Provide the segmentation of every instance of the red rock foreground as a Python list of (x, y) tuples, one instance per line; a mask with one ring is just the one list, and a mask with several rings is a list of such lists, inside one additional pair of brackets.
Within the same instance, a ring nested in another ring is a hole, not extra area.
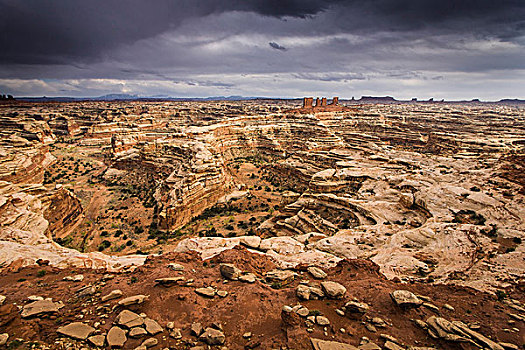
[(127, 349), (162, 348), (177, 349), (204, 349), (208, 347), (220, 349), (356, 349), (421, 349), (426, 348), (455, 349), (489, 348), (493, 350), (517, 349), (524, 344), (525, 299), (522, 284), (497, 297), (465, 287), (447, 285), (405, 284), (385, 279), (374, 262), (361, 260), (343, 260), (334, 267), (324, 271), (302, 265), (293, 270), (276, 270), (273, 262), (267, 257), (239, 247), (225, 251), (211, 259), (202, 261), (197, 253), (172, 253), (147, 259), (144, 265), (131, 272), (108, 274), (106, 270), (80, 269), (60, 269), (48, 266), (22, 268), (18, 272), (0, 274), (0, 289), (5, 299), (0, 307), (0, 328), (3, 338), (12, 349), (19, 346), (54, 349), (82, 349), (112, 346)]

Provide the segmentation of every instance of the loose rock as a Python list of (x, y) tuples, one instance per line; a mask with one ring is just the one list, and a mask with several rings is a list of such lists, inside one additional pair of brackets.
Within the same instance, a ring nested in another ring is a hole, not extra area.
[(139, 338), (144, 336), (147, 335), (147, 331), (144, 328), (140, 327), (134, 327), (136, 328), (132, 328), (129, 333), (129, 336), (133, 338)]
[(137, 314), (131, 311), (127, 310), (123, 310), (123, 311), (119, 313), (115, 320), (115, 323), (126, 328), (132, 328), (142, 326), (144, 323), (144, 319)]
[(148, 338), (150, 339), (146, 339), (141, 345), (142, 346), (148, 348), (155, 346), (158, 344), (158, 340), (155, 338)]
[(423, 301), (420, 299), (413, 293), (409, 291), (405, 290), (396, 290), (391, 293), (391, 297), (395, 303), (399, 306), (404, 307), (417, 307), (423, 304)]
[(126, 334), (125, 331), (120, 328), (116, 326), (113, 326), (109, 331), (107, 335), (107, 341), (109, 346), (112, 347), (122, 347), (127, 340)]
[(288, 270), (274, 270), (267, 272), (265, 275), (266, 280), (271, 283), (272, 282), (279, 282), (283, 284), (287, 284), (294, 280), (296, 274), (292, 271)]
[(242, 282), (249, 283), (255, 283), (256, 279), (256, 275), (252, 273), (248, 273), (239, 276), (239, 280)]
[(91, 336), (88, 338), (88, 342), (97, 347), (103, 347), (105, 344), (105, 339), (106, 339), (105, 335), (93, 335), (95, 336)]
[(309, 266), (307, 270), (314, 278), (319, 279), (323, 279), (327, 277), (327, 273), (325, 272), (321, 269), (317, 267), (313, 266), (310, 267)]
[(55, 313), (59, 311), (59, 309), (63, 307), (63, 304), (60, 302), (57, 303), (50, 300), (39, 300), (32, 303), (25, 305), (23, 308), (21, 315), (22, 318), (28, 318), (44, 314)]
[(369, 310), (369, 306), (365, 303), (363, 303), (355, 301), (350, 301), (345, 304), (345, 312), (347, 315), (350, 314), (354, 314), (363, 315)]
[(220, 271), (222, 276), (227, 279), (232, 280), (237, 280), (241, 274), (242, 272), (241, 270), (236, 267), (232, 264), (229, 264), (223, 263), (221, 264), (220, 265)]
[(144, 320), (144, 324), (147, 332), (152, 335), (155, 335), (159, 333), (163, 332), (163, 329), (156, 321), (149, 318), (147, 318)]
[(184, 271), (184, 266), (180, 264), (176, 263), (170, 263), (169, 265), (168, 263), (168, 268), (169, 268), (174, 271)]
[(155, 283), (165, 286), (169, 286), (168, 287), (176, 284), (181, 281), (183, 281), (186, 279), (182, 276), (178, 276), (176, 277), (172, 277), (160, 278), (155, 280)]
[(108, 294), (102, 297), (100, 301), (104, 302), (122, 297), (123, 294), (121, 290), (117, 289), (112, 291)]
[(5, 333), (1, 333), (3, 334), (0, 334), (0, 346), (2, 346), (6, 344), (9, 338), (9, 334)]
[(314, 349), (315, 350), (359, 350), (355, 346), (348, 344), (333, 341), (321, 340), (323, 339), (310, 338), (310, 340)]
[(81, 274), (76, 274), (78, 275), (71, 276), (67, 276), (62, 279), (65, 281), (80, 282), (84, 280), (84, 276)]
[(201, 334), (199, 338), (200, 340), (205, 342), (209, 345), (220, 345), (224, 344), (225, 340), (225, 336), (223, 332), (219, 330), (211, 328), (206, 328), (206, 330)]
[(80, 322), (75, 322), (59, 328), (58, 327), (57, 333), (67, 336), (74, 339), (82, 340), (86, 340), (95, 330), (95, 328)]
[(342, 298), (346, 292), (346, 288), (342, 285), (336, 282), (331, 281), (321, 282), (321, 286), (323, 290), (328, 298), (337, 299)]
[(192, 335), (194, 335), (198, 337), (202, 334), (203, 330), (202, 324), (197, 322), (192, 324), (190, 330)]
[(132, 305), (141, 304), (145, 301), (149, 299), (149, 296), (143, 295), (134, 295), (136, 296), (131, 296), (123, 299), (118, 302), (118, 305), (121, 306), (128, 306)]
[(216, 292), (214, 288), (210, 287), (206, 287), (202, 288), (199, 288), (195, 289), (195, 293), (199, 294), (199, 295), (207, 297), (212, 298), (215, 296)]

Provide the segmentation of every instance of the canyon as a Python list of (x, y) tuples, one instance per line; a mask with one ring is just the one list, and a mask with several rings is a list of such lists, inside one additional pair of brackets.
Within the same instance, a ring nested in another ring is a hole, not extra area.
[[(112, 324), (122, 305), (108, 306), (99, 299), (114, 290), (122, 290), (124, 296), (142, 295), (149, 296), (129, 309), (157, 321), (166, 331), (144, 333), (152, 336), (149, 344), (130, 339), (123, 348), (153, 347), (183, 349), (204, 346), (236, 348), (315, 349), (407, 349), (418, 347), (516, 349), (525, 345), (524, 315), (525, 235), (525, 108), (490, 103), (362, 103), (334, 98), (331, 104), (325, 98), (297, 100), (196, 101), (89, 101), (36, 103), (12, 101), (0, 104), (0, 292), (8, 300), (0, 309), (0, 332), (25, 341), (37, 339), (44, 348), (108, 346)], [(38, 291), (43, 297), (66, 302), (65, 306), (36, 319), (23, 318), (24, 303)], [(94, 329), (87, 333), (102, 336), (100, 345), (56, 331), (74, 320)], [(421, 303), (402, 308), (393, 295), (396, 290), (409, 290)], [(332, 295), (328, 282), (315, 283), (317, 279), (339, 284), (345, 291)], [(201, 332), (195, 332), (193, 324), (211, 325)], [(225, 264), (238, 275), (224, 274)], [(168, 302), (177, 307), (163, 314)], [(182, 263), (182, 270), (167, 267)]]

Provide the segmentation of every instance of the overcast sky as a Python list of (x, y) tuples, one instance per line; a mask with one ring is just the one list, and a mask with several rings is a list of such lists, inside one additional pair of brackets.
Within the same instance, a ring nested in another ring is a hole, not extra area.
[(399, 98), (473, 99), (494, 100), (502, 98), (525, 98), (525, 0), (224, 0), (0, 0), (0, 92), (21, 96), (98, 96), (110, 93), (123, 93), (151, 96), (195, 97), (236, 95), (277, 97), (332, 96), (390, 95)]

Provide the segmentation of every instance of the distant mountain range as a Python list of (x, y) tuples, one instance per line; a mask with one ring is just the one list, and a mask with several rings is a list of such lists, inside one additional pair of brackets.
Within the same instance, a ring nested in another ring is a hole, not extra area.
[[(216, 96), (200, 98), (196, 97), (171, 97), (159, 95), (157, 96), (142, 96), (127, 94), (109, 94), (97, 97), (25, 97), (16, 98), (14, 100), (32, 102), (63, 102), (86, 101), (231, 101), (254, 100), (302, 100), (299, 98), (282, 99), (267, 97), (227, 96)], [(448, 101), (442, 100), (438, 101), (433, 99), (425, 100), (419, 100), (415, 98), (411, 100), (398, 100), (391, 96), (363, 96), (359, 99), (340, 99), (341, 102), (352, 103), (380, 104), (397, 103), (459, 103), (463, 104), (468, 103), (486, 103), (512, 105), (525, 105), (525, 100), (521, 99), (502, 99), (498, 101), (480, 101), (479, 99), (455, 101)]]
[(140, 101), (151, 100), (174, 101), (237, 101), (244, 100), (265, 99), (269, 98), (256, 97), (234, 96), (217, 96), (200, 98), (196, 97), (180, 97), (158, 96), (142, 96), (127, 94), (109, 94), (97, 97), (45, 97), (47, 96), (39, 97), (20, 97), (15, 99), (19, 101), (38, 102), (59, 102), (82, 101), (128, 101), (132, 100)]

